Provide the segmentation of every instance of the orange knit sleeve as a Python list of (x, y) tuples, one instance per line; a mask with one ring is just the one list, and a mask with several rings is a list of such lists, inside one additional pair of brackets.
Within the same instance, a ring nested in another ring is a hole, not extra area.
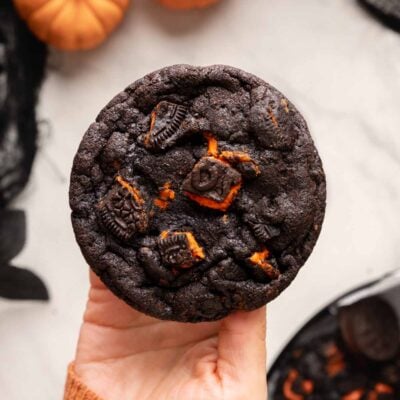
[(74, 371), (73, 363), (69, 365), (67, 378), (66, 382), (64, 396), (64, 400), (103, 400), (99, 397), (84, 385)]

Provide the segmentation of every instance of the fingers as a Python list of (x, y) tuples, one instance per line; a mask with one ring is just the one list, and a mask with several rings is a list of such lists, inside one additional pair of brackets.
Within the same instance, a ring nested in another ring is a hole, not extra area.
[(118, 298), (109, 290), (95, 273), (91, 269), (89, 273), (90, 285), (91, 283), (86, 311), (84, 317), (84, 321), (91, 324), (105, 327), (124, 328), (137, 324), (146, 324), (150, 318), (128, 306), (125, 302)]
[(219, 354), (218, 369), (224, 374), (229, 374), (233, 379), (238, 379), (243, 376), (248, 376), (253, 371), (257, 373), (265, 382), (266, 362), (266, 306), (251, 312), (238, 312), (228, 317), (222, 321), (219, 338), (218, 350)]
[(92, 287), (96, 289), (104, 289), (105, 287), (104, 283), (102, 282), (98, 276), (94, 273), (92, 269), (89, 269), (89, 278), (91, 286)]

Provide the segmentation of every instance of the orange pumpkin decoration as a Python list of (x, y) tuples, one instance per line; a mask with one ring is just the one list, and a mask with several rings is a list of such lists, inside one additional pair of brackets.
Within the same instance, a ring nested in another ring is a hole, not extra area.
[(80, 50), (93, 48), (100, 44), (114, 29), (121, 21), (129, 4), (129, 0), (14, 0), (14, 3), (21, 16), (27, 23), (30, 28), (38, 38), (52, 45), (57, 48), (65, 50)]
[(159, 0), (162, 4), (170, 8), (177, 9), (184, 9), (199, 8), (203, 8), (211, 5), (217, 2), (219, 0)]

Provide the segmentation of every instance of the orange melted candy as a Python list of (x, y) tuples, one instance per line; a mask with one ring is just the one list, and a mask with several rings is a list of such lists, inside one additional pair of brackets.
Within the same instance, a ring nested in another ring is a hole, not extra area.
[(143, 205), (144, 201), (140, 194), (140, 191), (131, 184), (118, 175), (116, 178), (116, 181), (131, 194), (135, 201), (138, 205)]
[(263, 251), (253, 253), (252, 255), (249, 259), (251, 263), (258, 266), (272, 279), (276, 278), (280, 275), (279, 271), (270, 264), (267, 260), (270, 254), (268, 250), (264, 249)]
[(154, 204), (158, 207), (162, 209), (166, 209), (168, 206), (170, 201), (174, 200), (175, 198), (175, 193), (171, 188), (170, 190), (171, 185), (170, 182), (166, 182), (163, 186), (161, 190), (160, 189), (159, 198), (154, 199)]

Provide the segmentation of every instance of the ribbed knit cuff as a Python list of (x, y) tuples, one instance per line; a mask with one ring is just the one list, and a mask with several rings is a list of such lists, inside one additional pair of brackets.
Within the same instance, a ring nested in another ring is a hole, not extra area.
[(64, 400), (101, 400), (101, 398), (99, 397), (84, 385), (74, 371), (74, 366), (72, 362), (69, 366), (68, 371), (67, 380), (66, 380), (64, 396)]

